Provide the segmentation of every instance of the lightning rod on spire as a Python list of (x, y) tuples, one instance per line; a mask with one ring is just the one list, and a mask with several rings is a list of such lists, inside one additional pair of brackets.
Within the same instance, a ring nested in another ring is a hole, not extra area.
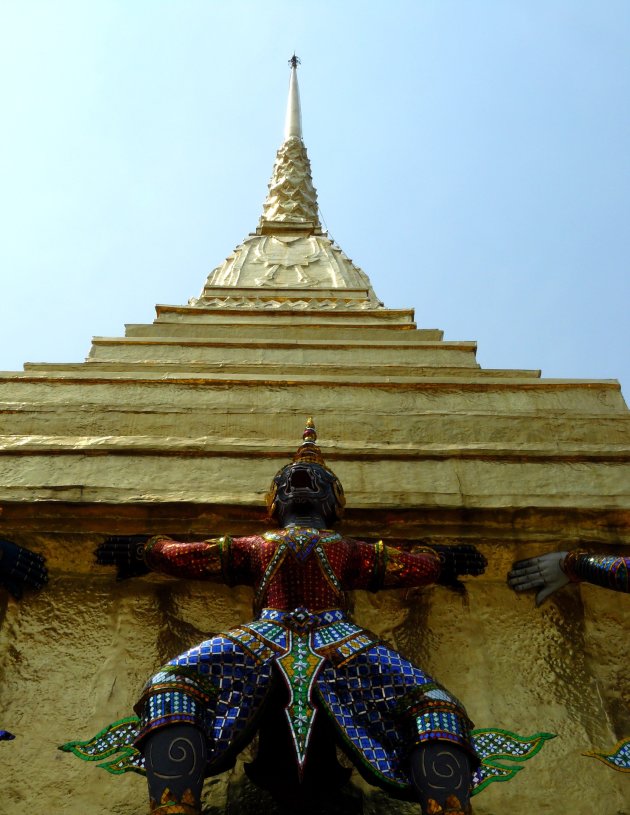
[(291, 68), (291, 75), (289, 89), (289, 95), (285, 123), (285, 140), (294, 136), (302, 139), (302, 132), (301, 115), (299, 93), (296, 68), (300, 61), (295, 52), (289, 61)]

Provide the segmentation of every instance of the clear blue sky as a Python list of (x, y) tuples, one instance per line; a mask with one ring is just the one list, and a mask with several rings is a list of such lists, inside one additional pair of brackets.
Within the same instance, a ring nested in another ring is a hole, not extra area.
[(255, 227), (282, 132), (291, 52), (299, 54), (304, 132), (323, 215), (332, 236), (370, 276), (376, 292), (389, 307), (415, 307), (418, 326), (443, 328), (447, 340), (478, 340), (481, 365), (494, 368), (541, 368), (545, 377), (621, 379), (627, 399), (630, 395), (630, 2), (626, 0), (518, 0), (345, 2), (170, 0), (55, 0), (0, 0), (0, 274), (2, 282), (0, 369), (19, 370), (25, 361), (81, 361), (88, 353), (92, 335), (120, 336), (126, 322), (151, 322), (155, 303), (181, 304), (199, 293), (208, 273)]

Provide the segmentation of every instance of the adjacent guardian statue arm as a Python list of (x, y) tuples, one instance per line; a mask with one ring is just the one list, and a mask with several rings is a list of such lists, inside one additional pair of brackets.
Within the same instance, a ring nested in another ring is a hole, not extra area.
[(5, 539), (0, 539), (0, 584), (17, 600), (21, 599), (24, 589), (40, 589), (49, 581), (44, 557)]
[(615, 555), (592, 554), (580, 549), (569, 551), (559, 551), (516, 562), (508, 575), (508, 585), (517, 592), (537, 589), (536, 604), (540, 605), (547, 597), (570, 582), (586, 582), (616, 591), (630, 593), (630, 557)]
[[(22, 598), (24, 589), (31, 589), (40, 590), (48, 581), (48, 575), (44, 557), (5, 539), (0, 539), (0, 585), (5, 589), (17, 600)], [(15, 735), (5, 730), (0, 730), (0, 741), (14, 739)]]

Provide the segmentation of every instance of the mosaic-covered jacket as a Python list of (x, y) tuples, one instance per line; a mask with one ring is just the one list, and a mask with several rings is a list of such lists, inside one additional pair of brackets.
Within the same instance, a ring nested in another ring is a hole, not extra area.
[(145, 548), (145, 559), (150, 569), (178, 577), (196, 579), (220, 579), (229, 586), (246, 585), (255, 587), (254, 611), (258, 611), (264, 607), (287, 611), (302, 607), (315, 611), (333, 609), (347, 609), (346, 591), (357, 589), (376, 591), (383, 588), (399, 588), (420, 586), (435, 583), (440, 575), (440, 558), (434, 551), (428, 548), (416, 553), (408, 553), (385, 545), (380, 541), (374, 544), (346, 538), (331, 530), (318, 530), (299, 527), (288, 527), (259, 536), (239, 537), (226, 537), (198, 542), (179, 542), (166, 537), (153, 537)]

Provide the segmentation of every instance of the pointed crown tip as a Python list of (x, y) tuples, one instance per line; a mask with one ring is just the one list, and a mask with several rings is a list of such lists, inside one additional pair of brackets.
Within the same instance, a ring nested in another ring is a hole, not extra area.
[(317, 436), (313, 418), (309, 416), (306, 421), (305, 428), (303, 435), (303, 441), (307, 441), (307, 440), (315, 442), (317, 440)]
[(293, 462), (303, 462), (320, 464), (325, 466), (324, 460), (319, 447), (317, 445), (317, 434), (312, 417), (308, 417), (304, 431), (302, 435), (302, 442), (293, 458)]

